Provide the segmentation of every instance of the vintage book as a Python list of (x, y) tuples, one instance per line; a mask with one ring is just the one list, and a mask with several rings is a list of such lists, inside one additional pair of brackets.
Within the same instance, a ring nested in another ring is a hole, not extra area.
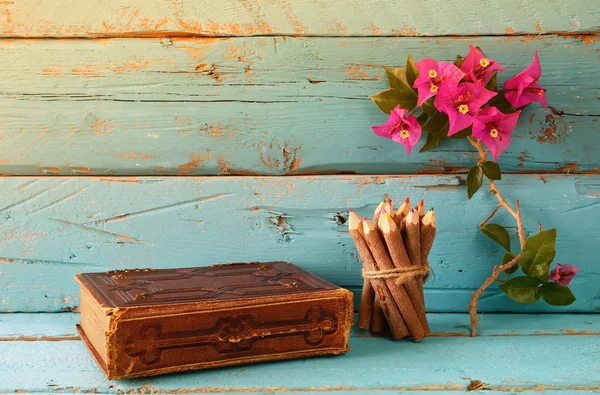
[(351, 292), (336, 286), (287, 262), (269, 262), (265, 263), (242, 263), (192, 268), (168, 269), (136, 269), (76, 275), (81, 293), (81, 323), (78, 327), (79, 334), (109, 380), (154, 375), (180, 371), (342, 353), (349, 350), (348, 343), (353, 317), (353, 301)]

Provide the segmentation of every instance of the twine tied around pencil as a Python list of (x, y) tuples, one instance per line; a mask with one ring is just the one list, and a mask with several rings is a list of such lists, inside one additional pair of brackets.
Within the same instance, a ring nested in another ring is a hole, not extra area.
[(363, 270), (362, 273), (363, 278), (374, 279), (394, 279), (396, 284), (399, 285), (403, 284), (411, 280), (422, 276), (426, 280), (429, 275), (430, 271), (429, 265), (422, 265), (424, 266), (401, 267), (390, 269), (373, 271)]

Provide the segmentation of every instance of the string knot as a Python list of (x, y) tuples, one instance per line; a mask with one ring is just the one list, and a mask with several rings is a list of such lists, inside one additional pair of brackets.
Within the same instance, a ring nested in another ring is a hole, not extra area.
[(363, 278), (370, 279), (394, 279), (396, 284), (400, 285), (418, 277), (423, 277), (427, 279), (430, 269), (428, 264), (421, 266), (408, 266), (391, 269), (374, 271), (363, 270), (362, 273)]

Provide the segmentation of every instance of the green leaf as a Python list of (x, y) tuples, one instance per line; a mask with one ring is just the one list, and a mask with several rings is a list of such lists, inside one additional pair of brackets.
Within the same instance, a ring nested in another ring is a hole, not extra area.
[(457, 56), (456, 61), (455, 59), (454, 65), (455, 65), (460, 68), (462, 65), (464, 61), (464, 58), (461, 56)]
[(456, 139), (464, 138), (471, 135), (472, 133), (472, 126), (470, 126), (456, 133), (451, 136), (449, 136), (449, 138)]
[(520, 254), (519, 263), (524, 273), (544, 280), (548, 278), (548, 270), (555, 255), (556, 229), (551, 229), (542, 231), (535, 235), (528, 238)]
[(498, 91), (497, 78), (497, 73), (495, 72), (487, 83), (485, 87), (487, 89), (496, 92)]
[(513, 107), (507, 100), (504, 94), (504, 90), (500, 90), (497, 95), (488, 102), (489, 106), (494, 106), (498, 108), (498, 110), (505, 114), (513, 113), (517, 111), (517, 109)]
[(480, 227), (481, 232), (482, 232), (491, 239), (502, 246), (508, 251), (510, 251), (510, 236), (507, 230), (501, 225), (492, 223), (493, 224), (487, 224)]
[(530, 304), (539, 300), (541, 296), (540, 285), (542, 282), (536, 278), (528, 276), (520, 276), (509, 280), (505, 283), (499, 286), (509, 298), (519, 303), (526, 304)]
[(423, 102), (422, 106), (423, 112), (430, 116), (433, 116), (437, 111), (433, 103), (434, 98), (431, 98)]
[(501, 171), (499, 166), (497, 163), (490, 161), (486, 161), (481, 165), (485, 174), (489, 179), (494, 180), (501, 180)]
[(535, 277), (539, 278), (545, 281), (548, 279), (550, 266), (555, 256), (555, 244), (548, 244), (540, 247), (529, 270), (529, 275)]
[(423, 112), (417, 118), (417, 120), (421, 126), (422, 128), (425, 123), (426, 123), (428, 119), (428, 115), (427, 114)]
[(409, 54), (407, 58), (406, 67), (406, 78), (408, 83), (410, 87), (412, 87), (416, 79), (419, 75), (419, 71), (416, 66), (414, 61), (410, 54)]
[(433, 115), (431, 115), (428, 121), (424, 126), (423, 129), (428, 132), (434, 134), (441, 135), (446, 137), (449, 129), (449, 121), (448, 117), (444, 114), (440, 112), (436, 111)]
[(542, 285), (541, 290), (542, 298), (549, 304), (555, 306), (566, 306), (572, 304), (576, 299), (572, 292), (569, 288), (554, 282), (550, 282)]
[(391, 88), (368, 97), (382, 110), (382, 111), (389, 114), (398, 104), (402, 109), (412, 110), (416, 106), (417, 98), (416, 94), (412, 90), (408, 91), (402, 91)]
[(476, 165), (476, 166), (472, 167), (469, 172), (467, 178), (467, 190), (469, 199), (478, 191), (482, 184), (483, 178), (483, 171), (480, 166)]
[(435, 134), (431, 133), (429, 133), (428, 132), (426, 141), (419, 151), (419, 152), (423, 152), (431, 149), (435, 147), (441, 143), (446, 138), (442, 135)]
[[(515, 253), (509, 251), (504, 254), (502, 261), (502, 265), (506, 264), (511, 261), (516, 257)], [(518, 270), (519, 266), (520, 265), (516, 264), (515, 265), (503, 271), (508, 275), (512, 274)]]
[(390, 88), (396, 89), (403, 90), (407, 87), (411, 88), (407, 81), (406, 69), (400, 68), (391, 68), (385, 67), (386, 74), (389, 82)]

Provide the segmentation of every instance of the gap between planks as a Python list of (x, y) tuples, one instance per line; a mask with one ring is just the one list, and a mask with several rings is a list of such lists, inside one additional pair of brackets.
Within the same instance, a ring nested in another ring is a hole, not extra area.
[(547, 37), (578, 38), (585, 42), (591, 43), (598, 41), (595, 36), (600, 35), (600, 30), (583, 32), (575, 31), (555, 31), (543, 32), (534, 34), (530, 33), (517, 33), (511, 34), (507, 33), (475, 35), (471, 34), (462, 35), (458, 34), (386, 34), (372, 35), (364, 34), (360, 35), (318, 34), (290, 34), (282, 33), (239, 35), (215, 35), (195, 33), (177, 32), (162, 32), (144, 33), (140, 32), (136, 33), (122, 33), (112, 34), (108, 33), (98, 34), (94, 34), (87, 37), (77, 36), (54, 36), (42, 37), (20, 36), (12, 36), (0, 37), (0, 41), (5, 40), (11, 41), (18, 40), (99, 40), (128, 38), (141, 39), (174, 38), (186, 38), (190, 39), (197, 38), (223, 39), (242, 38), (274, 38), (279, 37), (302, 38), (339, 38), (343, 39), (364, 38), (374, 39), (387, 38), (450, 38), (463, 39), (493, 37), (503, 37), (532, 39), (542, 37)]
[[(546, 336), (600, 336), (600, 332), (594, 329), (600, 321), (600, 317), (594, 314), (484, 314), (479, 337), (521, 337), (528, 336), (533, 337)], [(0, 342), (41, 342), (80, 341), (79, 335), (71, 331), (79, 320), (80, 315), (71, 313), (24, 313), (5, 313), (0, 315), (0, 330)], [(469, 337), (468, 315), (464, 313), (428, 313), (428, 318), (434, 330), (429, 337)], [(366, 338), (380, 338), (381, 336), (353, 327), (351, 337), (355, 339)], [(542, 329), (529, 329), (530, 325), (525, 322), (535, 322), (534, 326)], [(54, 324), (49, 328), (46, 323), (49, 319)]]
[[(50, 387), (48, 391), (42, 393), (47, 394), (54, 393), (67, 394), (86, 393), (111, 395), (118, 394), (200, 394), (206, 393), (219, 394), (244, 393), (296, 393), (309, 394), (327, 392), (334, 392), (339, 394), (354, 393), (361, 393), (370, 394), (374, 392), (396, 391), (407, 392), (412, 395), (416, 395), (420, 393), (434, 395), (449, 393), (485, 390), (487, 395), (503, 394), (507, 393), (514, 394), (518, 393), (524, 395), (543, 393), (550, 391), (557, 395), (570, 395), (580, 391), (586, 393), (600, 391), (600, 386), (570, 386), (565, 389), (550, 385), (539, 384), (530, 386), (510, 386), (506, 385), (492, 386), (478, 380), (473, 380), (469, 378), (463, 378), (470, 382), (466, 385), (451, 383), (445, 385), (439, 384), (409, 387), (397, 386), (383, 387), (324, 386), (320, 387), (300, 388), (270, 387), (252, 387), (244, 388), (210, 387), (163, 389), (153, 386), (143, 385), (138, 388), (130, 388), (122, 391), (117, 385), (113, 386), (117, 392), (102, 392), (95, 390), (80, 390), (76, 387), (56, 388)], [(11, 392), (0, 392), (0, 394), (12, 394), (16, 393), (29, 394), (41, 394), (27, 390), (16, 389)], [(482, 384), (484, 388), (468, 389), (472, 385)]]
[[(398, 173), (390, 174), (356, 173), (343, 172), (337, 173), (321, 172), (317, 171), (313, 172), (303, 172), (300, 174), (289, 173), (277, 174), (264, 174), (260, 173), (244, 175), (236, 174), (215, 174), (189, 175), (167, 174), (127, 175), (112, 175), (108, 176), (88, 175), (54, 175), (50, 174), (34, 175), (0, 174), (0, 179), (9, 179), (14, 178), (38, 180), (43, 179), (75, 179), (110, 182), (124, 182), (133, 183), (165, 178), (166, 179), (197, 179), (204, 178), (217, 179), (221, 178), (225, 179), (236, 178), (242, 179), (259, 178), (267, 178), (306, 179), (311, 180), (315, 178), (334, 178), (345, 177), (349, 180), (357, 178), (373, 178), (377, 179), (396, 178), (427, 177), (455, 177), (460, 181), (468, 172), (468, 167), (465, 172), (439, 173)], [(595, 176), (600, 174), (600, 169), (596, 168), (588, 170), (563, 172), (563, 170), (543, 171), (502, 172), (502, 175), (509, 176), (520, 176), (532, 178), (539, 178), (543, 176)]]

